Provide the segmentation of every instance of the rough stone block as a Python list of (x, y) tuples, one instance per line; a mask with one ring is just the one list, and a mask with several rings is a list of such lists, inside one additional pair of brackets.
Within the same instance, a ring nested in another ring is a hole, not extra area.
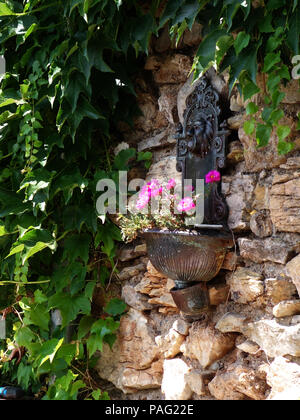
[(162, 384), (162, 391), (165, 395), (165, 400), (187, 400), (191, 398), (193, 392), (187, 382), (185, 375), (190, 371), (190, 367), (181, 359), (173, 359), (169, 360), (164, 360), (164, 370)]
[(264, 284), (262, 280), (262, 276), (254, 272), (244, 268), (239, 267), (228, 279), (227, 281), (230, 286), (231, 296), (236, 303), (240, 303), (244, 304), (255, 301), (259, 296), (263, 295), (264, 291)]
[(215, 329), (212, 325), (204, 326), (197, 322), (195, 322), (190, 330), (190, 332), (184, 344), (182, 345), (181, 350), (185, 356), (199, 361), (202, 367), (205, 368), (223, 357), (235, 347), (235, 334), (223, 334)]

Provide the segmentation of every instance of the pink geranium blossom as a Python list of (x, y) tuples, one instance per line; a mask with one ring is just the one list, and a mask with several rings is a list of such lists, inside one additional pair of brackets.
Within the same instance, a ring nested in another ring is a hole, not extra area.
[(210, 183), (219, 182), (221, 179), (221, 175), (219, 171), (214, 170), (212, 171), (211, 171), (207, 174), (205, 179), (206, 181), (206, 183)]
[(167, 186), (165, 187), (169, 190), (170, 190), (174, 188), (175, 188), (176, 184), (176, 183), (175, 179), (170, 179), (168, 182)]
[(154, 179), (153, 179), (144, 186), (141, 189), (139, 197), (142, 199), (146, 198), (147, 196), (150, 201), (150, 199), (153, 195), (155, 197), (161, 194), (162, 192), (162, 188), (160, 185), (158, 180)]
[(177, 209), (178, 207), (178, 211), (182, 212), (186, 212), (195, 208), (196, 206), (192, 198), (188, 197), (187, 197), (183, 199), (179, 202)]
[(157, 197), (158, 195), (162, 195), (163, 189), (164, 188), (160, 187), (156, 189), (153, 189), (151, 192), (151, 196), (153, 197)]
[(139, 199), (136, 203), (136, 207), (139, 211), (140, 210), (144, 209), (149, 202), (149, 198), (145, 197), (143, 198), (139, 198)]

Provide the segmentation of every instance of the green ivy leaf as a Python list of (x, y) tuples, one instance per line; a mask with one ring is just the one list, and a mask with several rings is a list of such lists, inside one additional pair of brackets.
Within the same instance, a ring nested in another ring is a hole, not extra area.
[(90, 332), (91, 328), (91, 327), (95, 321), (95, 319), (91, 316), (88, 315), (81, 318), (78, 330), (78, 340), (80, 340), (83, 338)]
[(73, 195), (74, 189), (79, 188), (81, 193), (86, 189), (89, 183), (87, 179), (82, 176), (78, 168), (74, 168), (74, 169), (62, 174), (56, 178), (51, 187), (52, 192), (51, 193), (51, 198), (53, 198), (58, 192), (62, 191), (65, 199), (65, 204), (68, 204)]
[(268, 125), (260, 124), (257, 125), (256, 134), (256, 138), (258, 146), (259, 147), (264, 147), (268, 145), (270, 138), (272, 130), (272, 126)]
[(289, 136), (291, 132), (291, 128), (289, 126), (285, 126), (281, 125), (282, 126), (278, 126), (277, 130), (277, 134), (278, 136), (279, 142), (282, 142), (285, 138)]
[(240, 32), (234, 42), (234, 46), (236, 53), (236, 55), (239, 55), (241, 51), (249, 45), (250, 39), (251, 38), (249, 34), (248, 35), (245, 31), (241, 31), (243, 32)]
[(284, 117), (284, 113), (283, 110), (279, 109), (274, 109), (276, 110), (273, 110), (270, 116), (269, 121), (272, 125), (273, 124), (277, 125), (279, 120), (283, 118)]
[(15, 13), (10, 9), (9, 8), (5, 3), (1, 2), (0, 3), (0, 16), (12, 16), (17, 14)]
[(83, 296), (72, 296), (74, 297), (69, 296), (64, 293), (59, 293), (52, 296), (49, 300), (49, 309), (59, 309), (61, 312), (63, 321), (62, 324), (62, 328), (63, 328), (76, 318), (80, 313), (85, 314), (89, 314), (91, 309), (91, 305), (89, 299)]
[(279, 141), (278, 144), (278, 151), (279, 155), (284, 155), (290, 153), (294, 148), (294, 144), (289, 142), (283, 141)]
[(281, 58), (280, 53), (268, 53), (266, 57), (265, 58), (264, 63), (263, 72), (269, 72), (274, 66), (276, 64), (280, 62), (281, 62)]
[(128, 148), (130, 149), (123, 150), (115, 157), (114, 164), (114, 168), (119, 171), (124, 171), (128, 170), (128, 164), (131, 159), (135, 158), (136, 154), (136, 150), (132, 148)]
[(255, 121), (256, 120), (252, 119), (248, 121), (245, 121), (244, 126), (243, 125), (244, 130), (247, 135), (252, 135), (254, 133), (255, 127)]
[(120, 315), (124, 313), (127, 307), (126, 303), (123, 301), (117, 298), (113, 298), (115, 299), (111, 299), (106, 306), (105, 305), (104, 311), (110, 315), (115, 316)]
[(159, 25), (159, 29), (163, 27), (167, 22), (170, 19), (176, 15), (176, 13), (182, 4), (182, 1), (180, 0), (169, 0), (166, 4), (164, 11), (161, 17)]
[(227, 34), (225, 30), (221, 29), (222, 30), (218, 29), (213, 31), (209, 34), (203, 39), (197, 52), (197, 59), (198, 61), (201, 65), (203, 69), (207, 68), (209, 64), (215, 60), (216, 48), (217, 43), (219, 39), (223, 36)]
[(251, 102), (247, 105), (246, 110), (246, 114), (248, 115), (252, 115), (258, 112), (259, 108), (255, 103)]
[(72, 235), (65, 239), (64, 244), (64, 249), (63, 260), (67, 259), (71, 262), (75, 262), (79, 258), (86, 264), (89, 258), (89, 249), (91, 241), (90, 235), (86, 234), (79, 235)]
[(283, 0), (269, 0), (267, 4), (267, 7), (268, 11), (271, 11), (279, 9), (280, 7), (284, 6), (284, 4)]

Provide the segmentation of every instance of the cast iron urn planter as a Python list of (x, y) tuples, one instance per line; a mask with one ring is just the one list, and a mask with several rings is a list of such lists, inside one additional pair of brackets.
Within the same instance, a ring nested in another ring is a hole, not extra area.
[[(228, 209), (224, 198), (221, 192), (221, 181), (212, 185), (204, 199), (204, 219), (202, 225), (197, 225), (186, 231), (146, 230), (142, 233), (147, 245), (149, 258), (156, 269), (167, 277), (175, 280), (175, 287), (171, 291), (174, 302), (184, 316), (193, 320), (201, 317), (210, 307), (210, 300), (206, 284), (218, 274), (222, 266), (227, 250), (233, 246), (233, 238), (227, 226)], [(218, 94), (209, 83), (206, 77), (203, 77), (194, 91), (186, 100), (187, 107), (184, 114), (184, 124), (179, 126), (176, 134), (177, 142), (177, 170), (182, 173), (182, 186), (185, 179), (192, 180), (193, 186), (196, 186), (196, 180), (205, 178), (206, 174), (212, 171), (219, 171), (226, 166), (226, 141), (229, 134), (225, 123), (219, 124), (220, 111)]]

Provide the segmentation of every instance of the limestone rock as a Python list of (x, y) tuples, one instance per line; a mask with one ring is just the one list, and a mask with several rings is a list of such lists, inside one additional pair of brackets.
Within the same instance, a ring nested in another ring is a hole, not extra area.
[(240, 314), (231, 312), (228, 312), (218, 321), (215, 327), (217, 329), (223, 333), (235, 332), (240, 333), (244, 330), (244, 326), (246, 321), (246, 317)]
[(287, 301), (283, 301), (277, 304), (273, 309), (273, 315), (278, 318), (283, 317), (291, 316), (300, 314), (300, 300), (291, 300)]
[(142, 140), (138, 143), (138, 151), (140, 152), (145, 151), (149, 151), (157, 149), (163, 147), (165, 147), (176, 144), (176, 141), (173, 136), (169, 129), (165, 129), (155, 135)]
[(147, 265), (147, 272), (148, 272), (150, 276), (152, 276), (160, 278), (165, 278), (165, 276), (155, 269), (155, 268), (152, 264), (150, 260)]
[[(142, 115), (135, 119), (135, 131), (141, 131), (141, 133), (148, 133), (154, 129), (158, 129), (167, 126), (167, 121), (159, 111), (157, 101), (155, 97), (148, 93), (140, 93), (137, 98), (137, 102), (142, 114)], [(131, 133), (127, 141), (131, 140)], [(141, 138), (145, 134), (140, 134)]]
[(173, 325), (173, 326), (169, 331), (167, 335), (163, 336), (157, 336), (155, 339), (156, 343), (159, 347), (165, 359), (170, 359), (175, 357), (176, 356), (180, 353), (180, 348), (183, 343), (185, 340), (186, 336), (181, 334), (177, 331), (176, 330), (177, 325)]
[(300, 220), (299, 216), (300, 208), (300, 178), (297, 177), (286, 182), (278, 183), (278, 178), (274, 179), (271, 191), (270, 204), (270, 209), (272, 222), (279, 231), (292, 232), (300, 232)]
[(123, 262), (127, 262), (142, 256), (146, 256), (147, 252), (146, 244), (141, 244), (136, 246), (128, 245), (123, 246), (118, 255), (119, 261)]
[(157, 388), (161, 381), (161, 368), (157, 362), (159, 354), (159, 349), (155, 341), (155, 333), (147, 318), (141, 312), (131, 309), (121, 320), (120, 327), (117, 335), (117, 339), (112, 349), (106, 344), (104, 346), (97, 364), (96, 369), (100, 377), (111, 382), (125, 393), (131, 393), (138, 389), (144, 389)]
[(236, 345), (237, 348), (242, 351), (251, 354), (256, 354), (260, 351), (260, 347), (257, 344), (250, 340), (246, 340), (241, 343)]
[(256, 263), (262, 263), (267, 261), (274, 262), (278, 264), (285, 264), (288, 260), (293, 250), (292, 246), (283, 243), (282, 239), (271, 238), (263, 239), (259, 239), (253, 240), (246, 238), (241, 238), (238, 240), (240, 251), (240, 253), (243, 258), (248, 259)]
[(138, 370), (131, 368), (125, 368), (122, 374), (122, 386), (128, 391), (132, 390), (134, 393), (138, 390), (146, 390), (151, 389), (160, 388), (162, 382), (163, 368), (163, 364), (162, 359), (158, 361), (153, 363), (150, 368), (143, 370)]
[(162, 391), (165, 395), (165, 400), (186, 400), (190, 399), (192, 395), (192, 391), (186, 380), (185, 376), (190, 370), (189, 366), (181, 359), (172, 359), (170, 360), (165, 360), (163, 368), (164, 368), (162, 383)]
[(177, 171), (176, 166), (176, 158), (177, 157), (173, 156), (171, 157), (167, 157), (162, 159), (158, 162), (152, 164), (148, 173), (147, 177), (147, 181), (151, 180), (152, 179), (157, 179), (161, 182), (168, 182), (169, 179), (174, 178), (177, 184), (177, 185), (181, 185), (182, 181), (181, 177), (183, 176)]
[(160, 96), (158, 100), (159, 109), (163, 114), (170, 124), (177, 124), (178, 122), (177, 100), (178, 90), (179, 89), (177, 85), (162, 85), (160, 88)]
[(227, 120), (228, 126), (229, 129), (233, 130), (237, 130), (241, 127), (242, 127), (247, 118), (246, 114), (240, 113), (238, 114), (237, 114)]
[(287, 395), (287, 391), (294, 391), (290, 393), (290, 399), (294, 399), (300, 398), (300, 368), (299, 364), (294, 363), (283, 357), (276, 357), (269, 367), (267, 375), (267, 382), (272, 388), (271, 395), (270, 393), (269, 399), (279, 399), (279, 394), (283, 394)]
[(166, 293), (158, 297), (156, 297), (149, 299), (149, 303), (155, 305), (163, 306), (172, 308), (177, 312), (176, 310), (177, 308), (172, 297), (170, 293)]
[(229, 209), (228, 226), (235, 231), (242, 231), (249, 230), (250, 218), (250, 214), (252, 207), (254, 188), (255, 190), (255, 179), (252, 175), (241, 174), (233, 177), (227, 176), (223, 176), (222, 191), (225, 196)]
[(177, 84), (186, 81), (190, 72), (192, 63), (190, 57), (180, 54), (170, 55), (172, 56), (160, 57), (148, 57), (145, 67), (146, 70), (152, 70), (155, 82), (155, 83), (160, 84)]
[(285, 277), (281, 278), (270, 278), (265, 280), (266, 296), (274, 306), (275, 305), (282, 301), (291, 300), (293, 296), (297, 293), (297, 291), (294, 285), (290, 280)]
[[(135, 292), (141, 293), (149, 296), (148, 302), (149, 304), (164, 307), (166, 307), (172, 312), (177, 314), (178, 310), (171, 295), (170, 291), (174, 286), (174, 281), (170, 279), (165, 278), (155, 270), (155, 269), (150, 262), (148, 265), (148, 271), (143, 278), (140, 283), (135, 286)], [(169, 313), (170, 311), (164, 311), (162, 312)], [(153, 275), (149, 274), (152, 273)]]
[(152, 276), (146, 273), (141, 282), (136, 285), (135, 287), (135, 291), (138, 292), (151, 296), (151, 297), (156, 296), (160, 296), (164, 293), (165, 289), (166, 279), (162, 279), (154, 276)]
[(214, 306), (214, 305), (217, 306), (221, 304), (222, 303), (226, 302), (229, 296), (230, 289), (228, 285), (224, 284), (220, 284), (212, 287), (209, 287), (209, 296), (210, 304)]
[(183, 39), (183, 43), (188, 46), (193, 47), (193, 46), (197, 46), (200, 44), (202, 37), (202, 30), (203, 26), (197, 22), (196, 21), (192, 27), (192, 30), (187, 30), (184, 32)]
[(118, 274), (118, 278), (122, 281), (128, 280), (135, 276), (137, 276), (140, 272), (145, 271), (145, 267), (144, 264), (138, 264), (138, 265), (130, 267), (126, 267)]
[(272, 396), (269, 396), (268, 400), (279, 401), (299, 401), (300, 399), (300, 387), (298, 386), (294, 386), (296, 387), (291, 387), (287, 388), (283, 391), (274, 395), (273, 393)]
[(121, 346), (120, 363), (126, 363), (126, 367), (131, 367), (137, 369), (144, 369), (150, 367), (152, 363), (159, 353), (159, 350), (155, 342), (155, 333), (147, 318), (141, 312), (131, 309), (126, 316), (122, 317), (121, 321), (119, 334)]
[(261, 210), (267, 210), (269, 207), (269, 194), (270, 196), (269, 188), (264, 185), (257, 184), (255, 189), (254, 192), (254, 198), (253, 207), (256, 211)]
[(262, 276), (256, 273), (244, 268), (239, 267), (228, 279), (227, 281), (230, 286), (230, 290), (232, 299), (237, 303), (241, 303), (243, 304), (254, 301), (260, 296), (264, 293), (264, 284), (262, 280)]
[[(259, 172), (265, 169), (270, 169), (275, 168), (286, 162), (287, 158), (286, 156), (279, 156), (277, 149), (277, 144), (278, 140), (274, 130), (271, 136), (269, 143), (266, 147), (257, 148), (257, 144), (256, 139), (252, 136), (247, 135), (242, 127), (238, 131), (239, 138), (242, 143), (244, 147), (244, 153), (246, 168), (249, 172)], [(292, 125), (290, 121), (286, 121), (284, 125)]]
[(265, 380), (252, 369), (244, 366), (237, 366), (224, 373), (216, 375), (214, 379), (208, 384), (209, 390), (214, 397), (219, 400), (241, 400), (245, 399), (260, 400), (264, 400), (267, 387)]
[(202, 373), (202, 371), (195, 369), (193, 369), (185, 374), (185, 379), (191, 390), (199, 396), (201, 396), (205, 395), (205, 385)]
[(227, 252), (222, 267), (223, 270), (234, 271), (236, 268), (237, 263), (238, 259), (237, 254), (234, 252)]
[(234, 141), (229, 143), (229, 152), (227, 155), (227, 159), (230, 164), (235, 164), (243, 161), (244, 159), (243, 147), (240, 141)]
[(286, 104), (295, 104), (300, 102), (299, 84), (298, 80), (292, 80), (285, 86), (281, 86), (280, 91), (286, 94), (282, 102)]
[(300, 157), (298, 156), (295, 156), (288, 158), (286, 163), (280, 166), (281, 169), (285, 169), (289, 170), (300, 169)]
[(163, 28), (162, 32), (159, 37), (155, 42), (154, 44), (154, 48), (157, 53), (162, 53), (167, 51), (171, 46), (171, 38), (170, 38), (168, 25), (167, 25)]
[(153, 306), (148, 302), (148, 298), (144, 295), (138, 292), (136, 292), (134, 287), (130, 285), (125, 285), (122, 289), (122, 298), (125, 302), (126, 304), (135, 309), (140, 311), (149, 310), (153, 308)]
[(279, 324), (276, 320), (270, 320), (264, 319), (256, 322), (250, 323), (245, 327), (243, 332), (246, 336), (259, 345), (264, 352), (270, 357), (274, 357), (288, 355), (299, 357), (300, 355), (300, 324), (292, 326), (287, 326)]
[(253, 233), (260, 238), (265, 238), (272, 235), (273, 231), (273, 227), (271, 219), (269, 213), (263, 210), (262, 211), (256, 212), (251, 216), (250, 223), (250, 228)]
[(287, 271), (296, 287), (299, 295), (300, 297), (300, 255), (298, 255), (298, 256), (291, 260), (287, 265)]
[(223, 334), (215, 329), (212, 324), (205, 326), (198, 322), (195, 322), (190, 330), (189, 336), (187, 338), (181, 349), (184, 355), (185, 356), (199, 361), (202, 367), (205, 368), (223, 357), (234, 348), (235, 342), (235, 334)]
[(185, 321), (181, 318), (179, 318), (179, 319), (175, 321), (172, 328), (180, 334), (186, 336), (190, 333), (189, 332), (191, 325)]

